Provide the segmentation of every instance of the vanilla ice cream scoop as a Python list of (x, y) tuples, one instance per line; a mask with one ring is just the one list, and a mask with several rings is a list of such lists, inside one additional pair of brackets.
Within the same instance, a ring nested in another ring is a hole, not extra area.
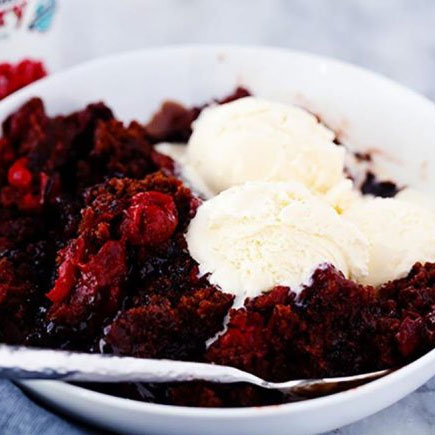
[(343, 179), (345, 148), (333, 143), (334, 133), (321, 124), (312, 114), (296, 106), (268, 101), (253, 97), (246, 97), (229, 103), (210, 107), (203, 110), (200, 116), (193, 124), (193, 132), (188, 143), (187, 152), (188, 161), (203, 180), (211, 191), (218, 193), (230, 187), (249, 181), (298, 181), (317, 193), (325, 193)]
[(356, 225), (365, 235), (369, 242), (369, 262), (368, 275), (360, 278), (361, 283), (377, 286), (391, 280), (406, 276), (416, 262), (435, 262), (435, 214), (432, 209), (403, 199), (389, 198), (376, 198), (370, 197), (353, 203), (343, 214), (343, 218)]
[(368, 259), (368, 242), (355, 225), (342, 219), (333, 207), (298, 182), (249, 182), (229, 189), (202, 204), (191, 222), (186, 235), (189, 252), (198, 263), (201, 275), (208, 274), (211, 283), (217, 285), (225, 292), (236, 295), (236, 303), (241, 304), (246, 297), (254, 297), (279, 285), (289, 286), (295, 292), (301, 291), (303, 284), (308, 284), (314, 271), (321, 265), (332, 264), (348, 278), (360, 279), (367, 273)]
[(406, 187), (398, 192), (394, 198), (416, 205), (423, 207), (430, 210), (435, 213), (435, 201), (432, 197), (421, 191), (417, 189), (409, 187)]

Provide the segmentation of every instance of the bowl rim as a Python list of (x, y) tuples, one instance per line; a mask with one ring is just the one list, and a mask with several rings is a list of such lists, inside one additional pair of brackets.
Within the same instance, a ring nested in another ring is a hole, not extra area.
[[(261, 418), (265, 416), (291, 415), (295, 413), (317, 409), (327, 405), (337, 407), (349, 399), (373, 395), (378, 391), (389, 387), (412, 374), (435, 360), (435, 348), (413, 362), (384, 377), (355, 388), (323, 397), (285, 404), (257, 407), (225, 408), (206, 408), (166, 405), (139, 401), (117, 397), (58, 381), (36, 380), (15, 382), (26, 390), (43, 384), (59, 394), (73, 394), (106, 405), (127, 410), (147, 412), (162, 416), (177, 416), (225, 419), (230, 417), (235, 419), (254, 418)], [(102, 66), (138, 56), (158, 55), (167, 56), (173, 53), (191, 51), (198, 53), (223, 52), (234, 54), (249, 53), (274, 53), (281, 56), (289, 56), (325, 64), (341, 69), (352, 71), (398, 91), (405, 97), (411, 97), (416, 103), (435, 109), (434, 103), (424, 96), (406, 87), (383, 75), (344, 61), (313, 53), (285, 48), (261, 45), (203, 44), (176, 44), (165, 46), (148, 48), (112, 54), (87, 61), (48, 76), (12, 94), (0, 101), (0, 113), (12, 110), (25, 98), (37, 94), (39, 87), (43, 88), (52, 81), (63, 80), (71, 75), (75, 75), (98, 66)]]
[(206, 53), (223, 51), (227, 53), (231, 52), (235, 54), (254, 52), (258, 54), (261, 52), (280, 55), (288, 55), (319, 63), (323, 63), (352, 71), (365, 76), (392, 88), (417, 100), (422, 104), (428, 105), (435, 108), (435, 103), (428, 98), (415, 90), (404, 85), (394, 80), (383, 73), (375, 72), (366, 68), (344, 60), (312, 52), (270, 45), (232, 44), (206, 43), (208, 44), (196, 43), (192, 43), (186, 44), (181, 43), (161, 46), (157, 46), (124, 51), (94, 58), (66, 68), (48, 75), (20, 89), (0, 100), (0, 113), (3, 106), (14, 102), (14, 100), (20, 100), (21, 96), (28, 94), (32, 95), (32, 90), (51, 81), (60, 80), (65, 76), (73, 75), (78, 73), (82, 70), (86, 70), (95, 66), (102, 66), (110, 63), (143, 55), (154, 55), (158, 54), (164, 56), (173, 53), (191, 51), (198, 53)]
[(60, 394), (74, 394), (93, 401), (97, 401), (104, 405), (134, 411), (148, 411), (161, 416), (172, 416), (199, 417), (214, 419), (232, 418), (241, 419), (248, 417), (255, 418), (261, 418), (265, 416), (276, 416), (284, 414), (290, 414), (319, 409), (325, 405), (337, 407), (349, 399), (350, 394), (354, 400), (359, 397), (375, 395), (377, 391), (382, 390), (407, 377), (412, 373), (418, 370), (431, 361), (435, 361), (435, 348), (418, 359), (381, 378), (360, 386), (341, 392), (317, 398), (275, 405), (233, 408), (210, 408), (169, 405), (145, 402), (109, 395), (78, 386), (59, 381), (44, 380), (30, 381), (20, 381), (16, 384), (31, 387), (43, 383), (50, 389)]

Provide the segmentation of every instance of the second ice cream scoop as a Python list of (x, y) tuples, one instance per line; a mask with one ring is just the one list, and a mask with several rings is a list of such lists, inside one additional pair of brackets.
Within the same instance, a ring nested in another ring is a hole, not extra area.
[(342, 219), (335, 209), (319, 197), (313, 194), (300, 183), (252, 182), (230, 188), (202, 204), (190, 224), (186, 237), (190, 254), (198, 262), (201, 274), (209, 274), (210, 283), (217, 285), (225, 292), (235, 294), (240, 305), (246, 297), (254, 297), (279, 285), (289, 286), (295, 292), (301, 291), (303, 285), (308, 283), (314, 271), (323, 264), (331, 264), (349, 278), (358, 279), (367, 273), (368, 255), (368, 245), (366, 239), (353, 224)]
[[(343, 214), (343, 218), (356, 225), (367, 238), (369, 243), (369, 260), (368, 275), (360, 277), (359, 282), (370, 285), (377, 286), (392, 280), (405, 277), (416, 262), (435, 262), (435, 213), (429, 204), (418, 204), (414, 201), (407, 201), (406, 197), (399, 194), (397, 198), (378, 198), (368, 197), (354, 202)], [(421, 193), (419, 196), (413, 194), (414, 198), (423, 197)]]

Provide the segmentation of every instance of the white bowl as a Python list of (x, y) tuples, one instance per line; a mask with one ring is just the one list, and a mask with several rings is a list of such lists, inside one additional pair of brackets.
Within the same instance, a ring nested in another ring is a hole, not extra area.
[[(400, 181), (430, 191), (435, 190), (435, 171), (431, 170), (435, 163), (435, 106), (424, 98), (384, 78), (350, 65), (316, 56), (277, 49), (263, 48), (204, 46), (149, 49), (91, 62), (43, 80), (17, 93), (0, 103), (0, 120), (4, 118), (31, 96), (42, 96), (51, 114), (79, 109), (91, 101), (102, 100), (112, 107), (119, 118), (145, 120), (165, 98), (176, 99), (187, 104), (198, 104), (229, 93), (238, 85), (244, 85), (257, 95), (278, 100), (295, 102), (317, 113), (351, 146), (360, 150), (371, 148), (378, 151), (378, 165)], [(259, 408), (225, 409), (205, 409), (177, 407), (143, 403), (109, 396), (59, 382), (49, 381), (30, 381), (22, 383), (23, 387), (60, 410), (105, 428), (125, 432), (165, 434), (261, 434), (314, 433), (333, 429), (367, 416), (388, 406), (420, 386), (435, 374), (435, 350), (387, 377), (352, 390), (322, 398), (296, 403)]]

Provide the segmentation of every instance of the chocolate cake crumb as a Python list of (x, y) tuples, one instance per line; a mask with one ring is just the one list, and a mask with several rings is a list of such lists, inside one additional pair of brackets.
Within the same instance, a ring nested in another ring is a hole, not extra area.
[(380, 197), (387, 198), (393, 197), (401, 190), (394, 182), (390, 181), (379, 181), (373, 172), (367, 171), (365, 179), (361, 186), (361, 192), (366, 195), (368, 194)]

